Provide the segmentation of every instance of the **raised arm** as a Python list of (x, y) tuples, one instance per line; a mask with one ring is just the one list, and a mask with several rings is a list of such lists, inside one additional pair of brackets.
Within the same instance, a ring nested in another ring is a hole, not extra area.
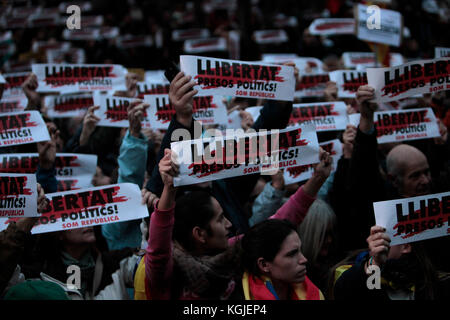
[(170, 299), (171, 295), (170, 291), (173, 271), (172, 241), (172, 237), (174, 222), (174, 211), (175, 205), (176, 189), (173, 185), (173, 178), (178, 172), (178, 167), (172, 159), (172, 152), (168, 149), (164, 149), (164, 156), (159, 163), (159, 170), (164, 186), (161, 197), (157, 203), (155, 210), (151, 216), (148, 245), (145, 257), (145, 269), (147, 285), (149, 289), (151, 298), (156, 300), (165, 299)]

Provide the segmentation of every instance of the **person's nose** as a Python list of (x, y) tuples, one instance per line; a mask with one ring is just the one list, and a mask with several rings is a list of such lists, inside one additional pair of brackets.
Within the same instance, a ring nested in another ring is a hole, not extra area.
[(301, 253), (299, 258), (298, 263), (300, 265), (306, 264), (308, 261), (306, 257)]

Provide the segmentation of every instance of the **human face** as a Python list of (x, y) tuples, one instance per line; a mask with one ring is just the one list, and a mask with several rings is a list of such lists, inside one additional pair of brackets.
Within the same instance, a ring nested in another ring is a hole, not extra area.
[(213, 217), (209, 224), (210, 232), (211, 233), (207, 233), (206, 240), (206, 245), (208, 250), (225, 250), (228, 246), (228, 236), (232, 225), (230, 221), (224, 216), (223, 211), (220, 205), (217, 200), (212, 197), (211, 198), (214, 213)]
[(410, 157), (405, 165), (405, 167), (400, 194), (404, 197), (412, 197), (424, 195), (429, 194), (431, 189), (431, 177), (429, 167), (427, 160), (425, 156)]
[(89, 244), (93, 243), (97, 240), (96, 239), (93, 227), (88, 227), (84, 228), (79, 228), (75, 229), (67, 230), (62, 233), (62, 240), (67, 244), (72, 245), (76, 245)]
[(279, 251), (272, 262), (268, 262), (269, 275), (272, 281), (280, 281), (289, 284), (296, 283), (300, 283), (305, 280), (306, 272), (306, 266), (307, 260), (301, 252), (301, 242), (297, 233), (294, 231), (288, 235), (283, 242)]
[(100, 167), (97, 166), (96, 171), (96, 172), (93, 178), (92, 183), (95, 186), (100, 186), (107, 185), (111, 184), (111, 179), (110, 177), (103, 174), (103, 172)]

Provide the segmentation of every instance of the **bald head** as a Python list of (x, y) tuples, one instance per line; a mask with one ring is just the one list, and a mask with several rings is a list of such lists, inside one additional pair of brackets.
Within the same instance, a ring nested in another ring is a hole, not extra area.
[(401, 196), (408, 197), (421, 195), (429, 193), (431, 180), (427, 158), (421, 151), (414, 147), (404, 144), (400, 144), (392, 149), (388, 154), (386, 160), (387, 171), (393, 182), (397, 188)]

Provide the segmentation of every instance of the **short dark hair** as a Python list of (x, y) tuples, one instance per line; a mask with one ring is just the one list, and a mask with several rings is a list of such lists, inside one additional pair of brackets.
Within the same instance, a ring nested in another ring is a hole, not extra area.
[(242, 253), (242, 265), (243, 269), (257, 276), (261, 274), (257, 263), (257, 259), (261, 257), (270, 262), (274, 260), (280, 249), (283, 242), (292, 232), (297, 232), (295, 227), (289, 220), (272, 219), (268, 219), (252, 227), (244, 236), (241, 241)]
[(194, 243), (192, 237), (192, 229), (197, 226), (203, 229), (205, 229), (208, 235), (212, 235), (212, 231), (210, 227), (210, 222), (214, 216), (214, 212), (212, 204), (212, 196), (209, 192), (201, 190), (195, 190), (197, 191), (188, 192), (177, 199), (175, 209), (175, 220), (173, 234), (173, 238), (187, 250), (194, 250)]

